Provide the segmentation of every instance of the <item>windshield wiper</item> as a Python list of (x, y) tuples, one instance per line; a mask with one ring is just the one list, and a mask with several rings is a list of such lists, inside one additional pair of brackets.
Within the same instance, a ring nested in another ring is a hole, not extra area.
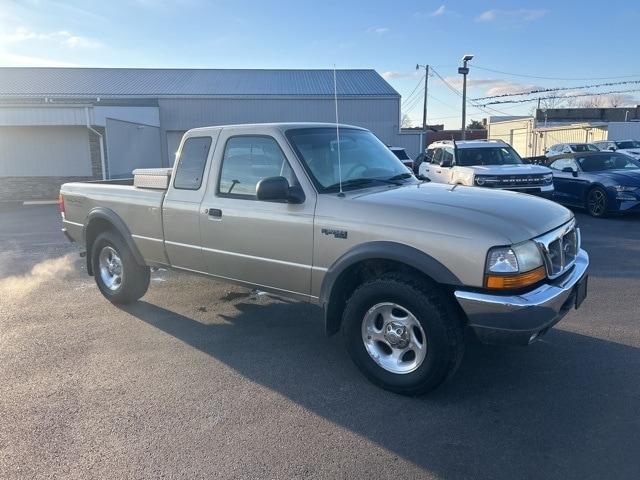
[[(390, 184), (395, 185), (402, 185), (396, 181), (390, 179), (374, 178), (357, 178), (348, 180), (342, 182), (342, 188), (355, 187), (363, 187), (369, 185), (373, 183)], [(328, 191), (336, 190), (340, 188), (340, 183), (336, 183), (324, 188)]]
[(403, 172), (405, 173), (398, 174), (391, 177), (386, 180), (390, 181), (395, 181), (409, 178), (413, 177), (413, 174), (408, 172)]

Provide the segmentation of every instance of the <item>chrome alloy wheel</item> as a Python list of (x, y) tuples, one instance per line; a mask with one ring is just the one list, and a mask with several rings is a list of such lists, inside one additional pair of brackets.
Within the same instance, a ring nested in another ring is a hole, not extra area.
[(426, 357), (427, 347), (426, 337), (422, 327), (414, 315), (405, 308), (395, 303), (378, 303), (367, 311), (362, 322), (362, 338), (367, 351), (371, 358), (382, 368), (392, 373), (399, 374), (406, 374), (418, 369)]
[(589, 194), (588, 201), (588, 206), (591, 213), (595, 216), (601, 216), (605, 212), (606, 204), (606, 196), (604, 192), (599, 189), (595, 189)]
[(100, 252), (99, 257), (99, 264), (100, 276), (103, 283), (110, 291), (115, 291), (122, 285), (123, 267), (122, 262), (117, 252), (110, 246), (104, 246)]

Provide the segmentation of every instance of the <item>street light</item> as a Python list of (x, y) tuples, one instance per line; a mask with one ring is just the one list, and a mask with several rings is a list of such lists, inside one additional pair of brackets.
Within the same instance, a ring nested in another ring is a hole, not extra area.
[(473, 59), (474, 55), (467, 54), (462, 57), (463, 66), (458, 68), (458, 73), (463, 75), (463, 84), (462, 107), (462, 140), (466, 140), (466, 84), (467, 74), (469, 73), (469, 69), (467, 65), (467, 62)]

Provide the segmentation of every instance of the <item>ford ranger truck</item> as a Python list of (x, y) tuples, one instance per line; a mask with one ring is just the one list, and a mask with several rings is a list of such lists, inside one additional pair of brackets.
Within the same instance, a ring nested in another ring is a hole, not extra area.
[(554, 189), (552, 172), (547, 166), (526, 164), (511, 146), (500, 140), (471, 140), (469, 141), (443, 141), (434, 143), (429, 146), (430, 159), (421, 163), (419, 169), (419, 175), (433, 182), (509, 190), (541, 196), (548, 199), (552, 199)]
[(365, 376), (380, 387), (403, 394), (417, 395), (434, 389), (455, 372), (463, 356), (467, 328), (483, 342), (526, 345), (538, 338), (586, 298), (588, 254), (580, 248), (580, 235), (573, 213), (552, 201), (499, 189), (484, 189), (419, 181), (373, 133), (359, 127), (333, 124), (289, 123), (196, 128), (185, 133), (172, 169), (136, 170), (133, 180), (66, 183), (60, 188), (64, 232), (86, 252), (87, 270), (106, 299), (117, 304), (133, 302), (143, 296), (149, 287), (150, 267), (165, 267), (199, 274), (319, 305), (323, 309), (326, 333), (341, 333), (349, 354)]

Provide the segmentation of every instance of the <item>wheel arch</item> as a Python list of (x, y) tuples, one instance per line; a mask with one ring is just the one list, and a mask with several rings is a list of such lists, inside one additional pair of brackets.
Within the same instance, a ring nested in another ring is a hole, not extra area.
[(337, 259), (327, 271), (321, 285), (320, 302), (324, 310), (325, 330), (327, 335), (333, 335), (339, 330), (342, 319), (342, 313), (347, 300), (358, 285), (370, 278), (374, 278), (388, 272), (404, 272), (421, 277), (426, 281), (431, 282), (444, 286), (459, 286), (463, 283), (444, 265), (426, 253), (408, 245), (394, 242), (382, 241), (375, 241), (359, 245), (350, 250)]
[(132, 253), (134, 258), (139, 265), (146, 265), (142, 256), (134, 241), (126, 224), (118, 214), (112, 210), (104, 207), (96, 207), (91, 210), (87, 216), (83, 230), (83, 237), (86, 250), (87, 271), (89, 275), (93, 275), (92, 256), (92, 247), (95, 240), (100, 233), (109, 230), (115, 231), (121, 236)]

